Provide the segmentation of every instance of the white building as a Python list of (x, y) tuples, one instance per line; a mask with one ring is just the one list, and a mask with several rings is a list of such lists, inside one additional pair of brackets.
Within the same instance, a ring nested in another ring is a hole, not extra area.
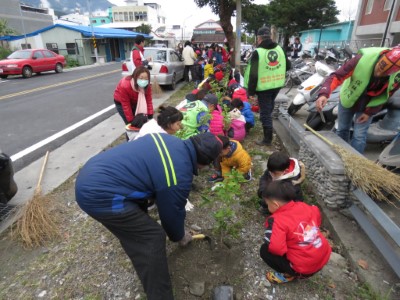
[(90, 26), (90, 20), (88, 15), (83, 15), (78, 12), (76, 13), (60, 16), (59, 19), (55, 20), (55, 24), (74, 25)]
[(146, 24), (151, 25), (153, 31), (157, 30), (160, 27), (165, 26), (166, 18), (164, 13), (161, 8), (161, 5), (155, 2), (146, 2), (142, 0), (126, 0), (125, 5), (121, 6), (115, 6), (111, 8), (112, 12), (112, 23), (108, 24), (100, 25), (101, 27), (106, 28), (114, 28), (123, 29), (134, 30), (142, 24)]

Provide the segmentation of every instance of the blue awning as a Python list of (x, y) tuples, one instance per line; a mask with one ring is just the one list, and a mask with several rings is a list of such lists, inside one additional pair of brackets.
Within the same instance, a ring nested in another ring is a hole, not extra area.
[[(122, 29), (105, 28), (97, 27), (93, 27), (93, 33), (96, 38), (134, 38), (139, 35), (143, 35), (146, 38), (151, 39), (152, 36), (145, 34), (140, 33)], [(63, 28), (79, 32), (85, 37), (92, 37), (92, 28), (89, 26), (70, 25), (58, 24), (54, 24), (56, 25), (49, 26), (33, 32), (26, 34), (27, 37), (35, 36), (43, 32), (48, 31), (56, 27)], [(0, 37), (0, 40), (12, 41), (22, 39), (26, 36), (20, 35), (18, 36), (4, 36)]]

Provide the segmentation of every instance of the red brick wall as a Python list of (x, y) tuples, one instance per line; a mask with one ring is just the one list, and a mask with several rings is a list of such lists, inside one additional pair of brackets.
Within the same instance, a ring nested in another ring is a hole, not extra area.
[[(374, 2), (371, 14), (366, 15), (365, 13), (366, 7), (368, 0), (361, 0), (362, 2), (362, 8), (360, 18), (359, 25), (370, 25), (374, 24), (385, 23), (387, 20), (389, 12), (389, 10), (385, 11), (384, 10), (385, 0), (374, 0)], [(396, 20), (400, 17), (398, 13)]]

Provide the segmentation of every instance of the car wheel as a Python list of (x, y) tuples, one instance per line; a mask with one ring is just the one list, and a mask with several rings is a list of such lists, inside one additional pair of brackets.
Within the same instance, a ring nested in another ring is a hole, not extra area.
[(62, 73), (63, 71), (63, 65), (59, 63), (56, 64), (55, 72), (58, 73)]
[(174, 73), (170, 87), (171, 90), (175, 90), (176, 88), (177, 83), (176, 82), (176, 74)]
[(5, 79), (9, 76), (7, 75), (0, 75), (0, 76), (1, 79)]
[(32, 77), (32, 68), (28, 66), (24, 66), (22, 70), (22, 75), (24, 78), (28, 78)]

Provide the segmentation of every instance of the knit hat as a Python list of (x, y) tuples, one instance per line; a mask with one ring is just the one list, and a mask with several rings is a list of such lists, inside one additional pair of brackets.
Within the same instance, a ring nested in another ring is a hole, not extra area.
[(218, 99), (216, 95), (212, 94), (208, 94), (203, 98), (203, 102), (204, 101), (208, 103), (213, 105), (217, 105), (218, 103)]
[(208, 165), (216, 159), (220, 154), (222, 150), (222, 142), (214, 135), (210, 133), (204, 133), (191, 137), (190, 140), (193, 144), (195, 148), (197, 156), (197, 163), (201, 165)]
[(185, 98), (187, 100), (190, 102), (196, 101), (196, 95), (191, 93), (189, 94), (187, 94)]
[(233, 110), (229, 112), (231, 120), (232, 119), (240, 119), (242, 115), (240, 111), (241, 110), (239, 110), (237, 108), (233, 109)]
[(224, 75), (222, 71), (219, 71), (215, 73), (215, 78), (218, 82), (222, 81), (222, 80), (224, 77)]
[(380, 76), (389, 76), (394, 73), (400, 71), (400, 47), (396, 47), (386, 52), (383, 52), (383, 54), (376, 64), (377, 66), (377, 70), (380, 74)]
[(263, 38), (270, 38), (271, 36), (271, 32), (270, 28), (265, 26), (266, 27), (262, 27), (258, 30), (257, 35)]

